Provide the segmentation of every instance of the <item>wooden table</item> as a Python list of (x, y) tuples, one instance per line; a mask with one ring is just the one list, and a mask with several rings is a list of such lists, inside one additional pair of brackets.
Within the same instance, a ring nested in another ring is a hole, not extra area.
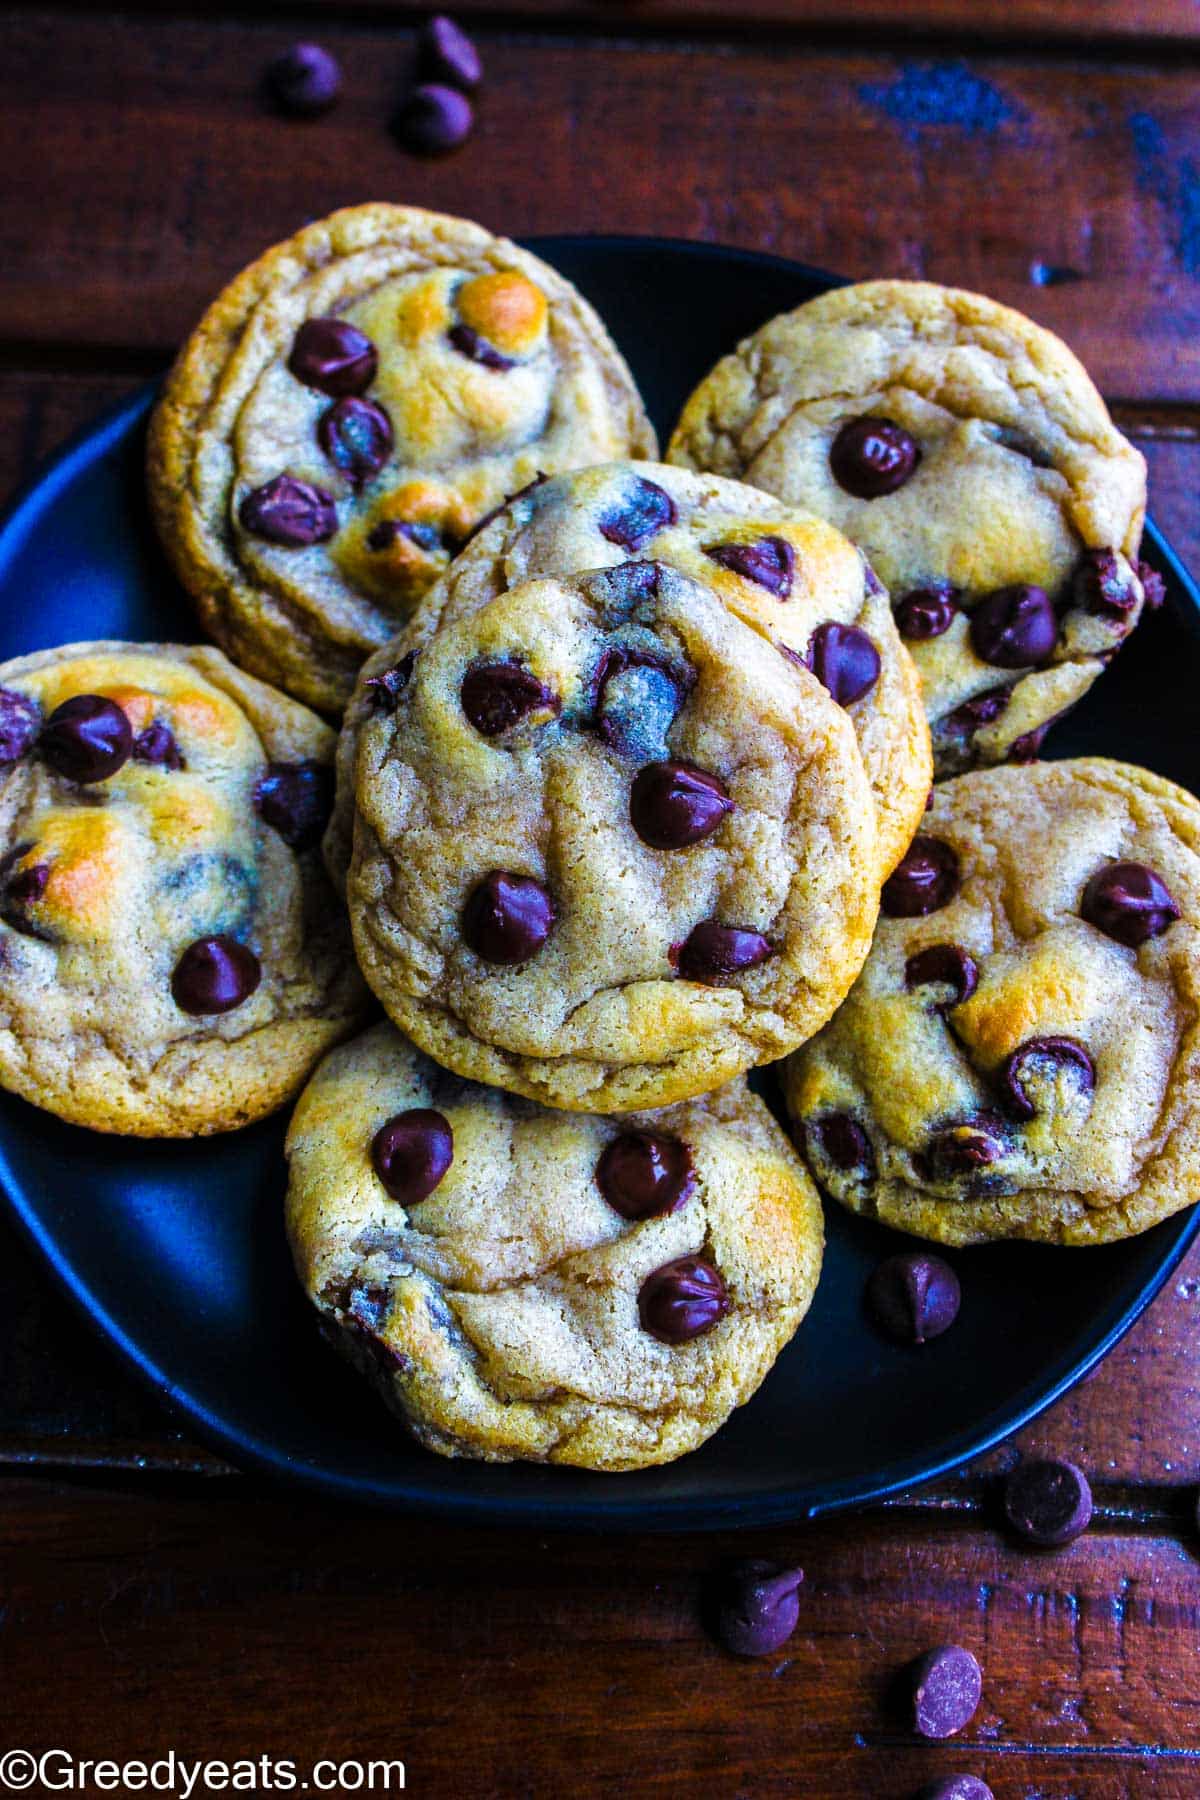
[[(1005, 1799), (1200, 1795), (1200, 1577), (1192, 1493), (1200, 1477), (1200, 1252), (1095, 1376), (986, 1467), (855, 1519), (757, 1534), (739, 1548), (805, 1564), (800, 1629), (779, 1655), (748, 1665), (724, 1657), (698, 1629), (696, 1583), (733, 1540), (546, 1538), (350, 1514), (261, 1488), (182, 1435), (62, 1306), (8, 1228), (1, 1228), (1, 1745), (127, 1757), (404, 1758), (414, 1795), (552, 1795), (589, 1792), (908, 1796), (931, 1774), (974, 1769)], [(1200, 2), (1189, 0), (577, 0), (469, 0), (489, 72), (478, 134), (459, 155), (434, 165), (405, 158), (386, 132), (411, 52), (413, 13), (389, 0), (297, 0), (294, 18), (263, 0), (108, 10), (80, 3), (8, 11), (0, 24), (0, 488), (13, 487), (74, 428), (156, 371), (219, 283), (268, 242), (344, 202), (386, 196), (463, 213), (507, 232), (659, 232), (768, 249), (854, 274), (924, 275), (985, 289), (1064, 331), (1151, 462), (1154, 510), (1183, 553), (1200, 563)], [(1028, 1555), (996, 1529), (995, 1470), (1031, 1450), (1077, 1457), (1097, 1485), (1096, 1524), (1067, 1552)], [(974, 1648), (986, 1668), (984, 1704), (961, 1744), (923, 1748), (897, 1727), (886, 1698), (892, 1671), (925, 1645), (949, 1639)], [(347, 91), (337, 112), (312, 125), (272, 118), (256, 97), (262, 65), (297, 35), (317, 36), (343, 60)]]

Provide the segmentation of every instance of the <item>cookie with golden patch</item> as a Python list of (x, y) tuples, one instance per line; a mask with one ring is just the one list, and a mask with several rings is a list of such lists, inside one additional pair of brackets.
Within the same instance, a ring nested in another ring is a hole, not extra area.
[(1020, 1237), (1067, 1244), (1100, 1244), (1135, 1234), (1200, 1197), (1200, 803), (1176, 786), (1140, 768), (1089, 758), (972, 773), (939, 786), (926, 824), (885, 888), (873, 951), (854, 989), (830, 1025), (787, 1064), (786, 1089), (811, 1169), (823, 1188), (850, 1208), (923, 1237), (951, 1244)]
[(151, 497), (162, 539), (210, 632), (238, 663), (321, 709), (341, 711), (363, 658), (392, 637), (477, 521), (536, 475), (623, 455), (654, 453), (655, 439), (628, 369), (591, 306), (550, 266), (475, 224), (416, 208), (378, 203), (347, 209), (304, 229), (250, 265), (216, 300), (183, 348), (152, 421), (148, 463)]
[(38, 652), (0, 666), (0, 1084), (65, 1119), (94, 1129), (144, 1136), (183, 1136), (232, 1129), (268, 1113), (295, 1093), (321, 1054), (355, 1027), (367, 999), (352, 957), (348, 928), (323, 871), (318, 844), (332, 795), (333, 732), (309, 711), (236, 669), (214, 648), (98, 642)]
[(336, 1343), (364, 1370), (423, 1445), (444, 1455), (499, 1461), (520, 1459), (618, 1471), (667, 1462), (699, 1446), (753, 1394), (809, 1309), (820, 1270), (824, 1227), (817, 1193), (782, 1132), (742, 1082), (670, 1110), (613, 1118), (548, 1110), (446, 1074), (384, 1024), (328, 1056), (301, 1097), (289, 1131), (288, 1229), (300, 1279)]
[(981, 296), (929, 283), (882, 280), (839, 288), (769, 322), (715, 367), (686, 404), (668, 451), (669, 461), (742, 479), (829, 519), (861, 547), (890, 591), (898, 625), (922, 675), (939, 775), (1000, 761), (1033, 759), (1050, 725), (1081, 697), (1162, 590), (1159, 578), (1137, 562), (1147, 490), (1144, 459), (1117, 431), (1082, 365), (1058, 338), (1022, 315)]

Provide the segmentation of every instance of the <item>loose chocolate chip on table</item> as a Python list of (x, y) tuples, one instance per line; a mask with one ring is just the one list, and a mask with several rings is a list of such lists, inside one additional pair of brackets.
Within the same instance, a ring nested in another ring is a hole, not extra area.
[(675, 522), (676, 510), (673, 499), (662, 487), (638, 476), (619, 502), (597, 521), (599, 531), (606, 540), (634, 552), (649, 539)]
[(1019, 668), (1040, 664), (1051, 654), (1058, 640), (1058, 624), (1051, 601), (1043, 588), (1028, 584), (1018, 584), (994, 591), (980, 600), (971, 612), (969, 629), (973, 649), (981, 660), (995, 667)]
[(1068, 1037), (1048, 1036), (1031, 1039), (1014, 1050), (1001, 1066), (998, 1076), (998, 1086), (1007, 1110), (1017, 1119), (1027, 1121), (1033, 1118), (1039, 1109), (1027, 1091), (1026, 1084), (1030, 1078), (1053, 1078), (1058, 1071), (1066, 1072), (1081, 1092), (1090, 1093), (1095, 1087), (1095, 1067), (1092, 1057), (1083, 1045)]
[(794, 575), (795, 553), (791, 544), (781, 537), (770, 535), (751, 543), (721, 543), (704, 548), (706, 556), (728, 570), (757, 584), (779, 599), (784, 600), (790, 595)]
[(426, 1199), (441, 1182), (453, 1161), (453, 1135), (449, 1123), (442, 1113), (432, 1109), (412, 1108), (390, 1117), (376, 1132), (371, 1142), (371, 1159), (377, 1175), (390, 1196), (405, 1205), (412, 1206)]
[(399, 698), (408, 685), (415, 663), (416, 651), (409, 651), (390, 669), (366, 679), (364, 687), (368, 701), (377, 712), (394, 713)]
[(474, 111), (470, 101), (461, 93), (441, 82), (418, 85), (406, 99), (395, 121), (395, 132), (402, 145), (411, 152), (421, 155), (440, 155), (459, 148), (470, 135), (474, 122)]
[(1157, 611), (1166, 599), (1166, 587), (1164, 578), (1159, 572), (1144, 561), (1139, 560), (1136, 565), (1136, 572), (1143, 586), (1145, 610)]
[(799, 1615), (798, 1591), (804, 1579), (803, 1570), (760, 1559), (744, 1559), (717, 1571), (704, 1607), (719, 1643), (735, 1655), (750, 1657), (768, 1654), (781, 1647), (795, 1630)]
[(969, 1774), (962, 1774), (939, 1779), (923, 1786), (915, 1800), (995, 1800), (993, 1790), (981, 1779)]
[(454, 21), (445, 15), (435, 15), (425, 25), (420, 36), (419, 45), (421, 60), (425, 70), (432, 79), (463, 90), (471, 90), (478, 86), (482, 78), (482, 62), (476, 45)]
[(85, 694), (68, 699), (52, 712), (41, 730), (38, 745), (41, 759), (61, 777), (86, 784), (102, 782), (118, 772), (132, 754), (133, 735), (127, 714), (112, 701), (101, 696)]
[(835, 479), (843, 489), (858, 498), (871, 499), (888, 495), (903, 486), (913, 475), (921, 460), (921, 451), (914, 438), (903, 427), (883, 418), (868, 416), (844, 423), (835, 437), (830, 450), (830, 465)]
[(647, 764), (638, 772), (631, 789), (630, 818), (638, 837), (651, 847), (667, 850), (689, 846), (711, 835), (735, 806), (719, 778), (685, 763), (664, 761)]
[(1021, 1463), (1009, 1473), (1004, 1484), (1004, 1510), (1009, 1523), (1021, 1536), (1042, 1547), (1057, 1547), (1070, 1542), (1085, 1530), (1092, 1516), (1093, 1504), (1090, 1486), (1084, 1472), (1068, 1461), (1041, 1459)]
[(0, 766), (11, 764), (26, 754), (37, 736), (40, 720), (40, 709), (32, 700), (14, 690), (0, 688)]
[[(602, 741), (619, 754), (637, 761), (664, 760), (667, 734), (685, 701), (694, 677), (653, 654), (619, 645), (603, 652), (593, 680), (595, 728)], [(623, 565), (654, 569), (656, 565)]]
[(687, 1145), (675, 1137), (635, 1129), (621, 1134), (607, 1144), (597, 1163), (596, 1180), (601, 1193), (609, 1205), (627, 1220), (641, 1220), (672, 1213), (684, 1205), (695, 1190), (696, 1178), (691, 1153)]
[(262, 972), (259, 960), (252, 950), (231, 937), (220, 935), (197, 939), (183, 952), (176, 965), (171, 982), (172, 995), (180, 1009), (194, 1015), (224, 1014), (242, 1004), (259, 986)]
[(878, 682), (881, 666), (879, 653), (869, 636), (858, 627), (830, 621), (817, 626), (809, 645), (808, 662), (813, 672), (837, 703), (847, 706), (865, 695)]
[(894, 612), (898, 629), (902, 637), (910, 641), (923, 641), (933, 639), (945, 633), (959, 612), (959, 590), (947, 583), (931, 583), (925, 586), (910, 590), (895, 603)]
[(1112, 549), (1088, 549), (1083, 552), (1075, 571), (1072, 584), (1072, 595), (1075, 605), (1094, 615), (1122, 618), (1136, 607), (1138, 596), (1129, 575)]
[(534, 879), (502, 871), (493, 871), (474, 887), (463, 909), (461, 924), (463, 939), (483, 960), (500, 965), (517, 965), (530, 959), (548, 939), (557, 915), (548, 892)]
[(485, 339), (472, 327), (464, 323), (457, 323), (449, 329), (447, 335), (454, 348), (470, 360), (495, 371), (507, 371), (516, 366), (514, 360), (505, 355)]
[(377, 352), (370, 338), (346, 321), (335, 317), (314, 317), (305, 321), (296, 333), (287, 365), (291, 373), (305, 385), (331, 396), (340, 397), (362, 394), (374, 378), (377, 367)]
[(255, 789), (255, 805), (260, 816), (294, 849), (308, 848), (319, 839), (327, 823), (333, 806), (335, 778), (332, 765), (306, 759), (295, 763), (270, 763)]
[(1180, 912), (1164, 882), (1153, 870), (1138, 862), (1122, 861), (1109, 864), (1094, 873), (1085, 886), (1080, 907), (1081, 916), (1112, 939), (1133, 948), (1161, 935), (1180, 917)]
[(337, 101), (341, 88), (341, 73), (339, 64), (329, 52), (314, 43), (297, 42), (269, 66), (265, 75), (268, 89), (279, 106), (291, 115), (299, 117), (315, 117), (327, 111)]
[(722, 1276), (712, 1263), (701, 1256), (693, 1255), (679, 1258), (655, 1270), (643, 1282), (638, 1295), (639, 1317), (644, 1330), (666, 1345), (680, 1345), (706, 1333), (731, 1311), (732, 1302)]
[(710, 919), (699, 922), (678, 948), (674, 958), (679, 974), (686, 979), (707, 985), (727, 985), (741, 972), (763, 963), (774, 954), (774, 948), (766, 937), (754, 930), (724, 925)]
[(132, 754), (134, 760), (147, 765), (160, 767), (175, 773), (185, 767), (185, 762), (174, 735), (169, 726), (161, 720), (155, 720), (133, 739)]
[(943, 1005), (948, 1008), (961, 1004), (974, 993), (978, 980), (978, 967), (974, 959), (956, 944), (934, 944), (910, 956), (905, 963), (905, 984), (910, 990), (925, 985), (948, 985), (952, 995)]
[(514, 662), (493, 661), (476, 664), (468, 670), (461, 684), (460, 697), (464, 714), (475, 730), (485, 737), (497, 737), (512, 729), (535, 711), (557, 714), (561, 704), (558, 697), (529, 670)]
[(882, 887), (881, 909), (888, 917), (907, 918), (923, 916), (943, 908), (957, 893), (960, 883), (959, 857), (950, 844), (930, 834), (918, 834), (901, 860)]
[(806, 1140), (814, 1150), (843, 1172), (857, 1172), (869, 1179), (875, 1174), (875, 1157), (870, 1141), (862, 1127), (846, 1113), (831, 1113), (807, 1123), (805, 1130)]
[(942, 1258), (923, 1252), (908, 1252), (887, 1258), (874, 1269), (866, 1288), (866, 1302), (872, 1318), (886, 1335), (900, 1343), (921, 1345), (945, 1332), (958, 1316), (961, 1300), (960, 1284), (954, 1270)]
[(393, 434), (390, 420), (385, 410), (374, 401), (351, 395), (338, 400), (321, 415), (317, 427), (318, 440), (326, 457), (355, 486), (361, 485), (377, 474), (387, 460), (393, 446)]
[(280, 475), (244, 496), (237, 512), (244, 529), (271, 542), (290, 547), (305, 547), (326, 541), (336, 533), (338, 524), (335, 502), (327, 490), (286, 475)]
[(971, 1721), (981, 1701), (982, 1675), (979, 1663), (969, 1651), (957, 1645), (946, 1645), (928, 1651), (913, 1663), (907, 1673), (910, 1688), (912, 1725), (917, 1734), (930, 1739), (943, 1739), (954, 1735)]

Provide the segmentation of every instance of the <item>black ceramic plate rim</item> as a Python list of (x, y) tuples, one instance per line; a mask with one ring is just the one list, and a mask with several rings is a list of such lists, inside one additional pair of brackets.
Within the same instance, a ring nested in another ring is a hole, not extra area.
[[(410, 1479), (400, 1500), (393, 1483), (355, 1477), (351, 1483), (329, 1468), (281, 1454), (260, 1437), (233, 1428), (218, 1412), (200, 1402), (134, 1340), (100, 1301), (27, 1204), (0, 1139), (0, 1188), (13, 1219), (78, 1312), (107, 1338), (127, 1368), (203, 1440), (240, 1467), (335, 1499), (474, 1524), (505, 1522), (531, 1529), (634, 1529), (660, 1532), (760, 1527), (805, 1518), (813, 1519), (884, 1500), (901, 1490), (938, 1479), (983, 1456), (1029, 1424), (1089, 1374), (1127, 1332), (1177, 1268), (1200, 1230), (1200, 1208), (1181, 1226), (1151, 1276), (1087, 1351), (1062, 1356), (972, 1429), (941, 1440), (937, 1454), (900, 1458), (880, 1467), (873, 1481), (850, 1478), (830, 1483), (820, 1500), (802, 1500), (803, 1486), (750, 1499), (679, 1498), (666, 1502), (647, 1501), (614, 1474), (611, 1501), (595, 1502), (568, 1497), (541, 1506), (523, 1496), (508, 1502), (454, 1488), (439, 1462), (436, 1480)], [(79, 431), (26, 486), (0, 525), (0, 563), (36, 531), (46, 507), (91, 463), (101, 458), (139, 424), (152, 405), (158, 383), (143, 387)], [(837, 286), (845, 279), (783, 257), (685, 240), (613, 234), (522, 240), (552, 263), (556, 248), (591, 243), (640, 252), (663, 249), (702, 260), (736, 261), (751, 269), (769, 266)], [(1161, 532), (1147, 519), (1145, 536), (1157, 562), (1166, 565), (1191, 607), (1185, 623), (1200, 638), (1200, 589)]]

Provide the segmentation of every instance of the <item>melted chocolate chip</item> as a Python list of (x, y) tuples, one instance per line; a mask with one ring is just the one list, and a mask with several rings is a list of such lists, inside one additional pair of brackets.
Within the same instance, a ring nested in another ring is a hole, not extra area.
[(332, 765), (311, 760), (294, 763), (271, 763), (260, 778), (255, 791), (255, 805), (260, 816), (294, 849), (306, 849), (320, 839), (331, 813), (334, 799), (335, 777)]
[(980, 1703), (982, 1687), (982, 1671), (974, 1656), (961, 1646), (947, 1645), (928, 1651), (913, 1663), (908, 1671), (913, 1729), (922, 1737), (938, 1740), (952, 1736), (971, 1721)]
[(941, 1004), (943, 1009), (959, 1005), (974, 993), (978, 980), (978, 967), (973, 958), (956, 944), (934, 944), (908, 957), (905, 966), (905, 982), (908, 989), (929, 985), (947, 985), (951, 990), (950, 998)]
[(685, 763), (663, 761), (649, 764), (640, 770), (632, 785), (630, 800), (630, 819), (640, 840), (657, 849), (671, 850), (689, 846), (711, 835), (735, 806), (719, 778)]
[(471, 326), (460, 322), (451, 327), (448, 333), (449, 340), (458, 352), (470, 360), (491, 370), (501, 372), (510, 370), (516, 366), (514, 359), (508, 357), (487, 341)]
[(266, 84), (271, 95), (280, 109), (294, 117), (315, 117), (329, 110), (339, 98), (342, 82), (340, 65), (328, 51), (312, 43), (300, 42), (293, 45), (281, 56), (269, 65), (266, 74)]
[(1003, 1127), (999, 1120), (982, 1113), (976, 1120), (942, 1128), (931, 1136), (926, 1149), (924, 1163), (934, 1181), (954, 1180), (962, 1177), (969, 1178), (988, 1168), (1003, 1157), (1007, 1148)]
[(1111, 548), (1085, 550), (1079, 560), (1072, 582), (1072, 596), (1074, 604), (1090, 614), (1119, 620), (1123, 619), (1137, 607), (1138, 595), (1129, 571)]
[(687, 1145), (675, 1137), (639, 1130), (625, 1132), (608, 1142), (595, 1168), (597, 1185), (608, 1204), (623, 1217), (630, 1220), (642, 1220), (679, 1211), (695, 1190), (696, 1178), (691, 1153)]
[(441, 1182), (453, 1161), (453, 1134), (448, 1121), (439, 1110), (412, 1108), (392, 1116), (376, 1131), (371, 1144), (371, 1158), (376, 1173), (389, 1195), (406, 1206), (413, 1206), (426, 1199)]
[(259, 959), (251, 949), (231, 937), (218, 935), (195, 940), (181, 955), (172, 976), (171, 992), (180, 1009), (192, 1015), (217, 1015), (233, 1010), (251, 996), (260, 984), (262, 972)]
[(1018, 765), (1026, 765), (1038, 759), (1046, 737), (1053, 726), (1063, 714), (1058, 714), (1015, 739), (1010, 746), (1006, 760), (1010, 763)]
[(431, 78), (466, 92), (478, 86), (482, 78), (482, 63), (476, 44), (446, 15), (435, 15), (425, 25), (420, 36), (419, 51), (423, 66)]
[(415, 663), (416, 651), (408, 651), (395, 665), (380, 674), (369, 677), (364, 684), (364, 689), (370, 705), (377, 711), (394, 714), (400, 696), (408, 686)]
[(165, 722), (157, 719), (135, 737), (132, 744), (132, 755), (134, 760), (150, 766), (156, 766), (172, 772), (177, 772), (185, 768), (186, 764), (173, 732)]
[(803, 1570), (760, 1559), (739, 1560), (719, 1571), (705, 1600), (704, 1610), (710, 1619), (713, 1633), (724, 1648), (737, 1656), (752, 1657), (772, 1653), (792, 1636), (799, 1618), (798, 1591), (804, 1579)]
[(326, 457), (354, 486), (360, 486), (376, 475), (386, 462), (393, 446), (393, 434), (390, 420), (385, 410), (376, 402), (352, 394), (337, 401), (322, 413), (317, 426), (318, 440)]
[(724, 925), (710, 919), (699, 922), (679, 947), (674, 959), (679, 973), (683, 978), (707, 985), (729, 985), (739, 973), (762, 964), (774, 954), (774, 948), (766, 937), (754, 930)]
[(638, 1311), (643, 1330), (661, 1342), (672, 1346), (681, 1345), (709, 1331), (732, 1310), (732, 1301), (720, 1272), (704, 1256), (693, 1255), (680, 1258), (658, 1268), (645, 1279), (638, 1294)]
[(112, 700), (96, 695), (84, 694), (69, 699), (52, 711), (41, 731), (38, 743), (40, 757), (56, 774), (78, 783), (87, 784), (102, 782), (118, 772), (130, 758), (134, 736), (127, 715)]
[[(619, 644), (604, 652), (593, 679), (595, 728), (602, 741), (619, 754), (633, 761), (664, 760), (667, 748), (667, 735), (684, 703), (694, 679), (691, 672), (670, 664), (664, 657)], [(655, 569), (650, 565), (622, 565)]]
[(1143, 588), (1145, 610), (1150, 611), (1157, 611), (1164, 603), (1166, 596), (1166, 584), (1162, 574), (1145, 561), (1139, 560), (1136, 565), (1136, 571)]
[(781, 537), (770, 535), (751, 543), (728, 542), (704, 547), (706, 556), (728, 570), (759, 585), (779, 600), (786, 600), (791, 592), (794, 577), (795, 553), (791, 544)]
[(526, 962), (546, 943), (557, 917), (550, 895), (535, 879), (497, 870), (478, 883), (469, 896), (462, 913), (461, 924), (463, 940), (484, 960), (497, 965), (514, 965)]
[(28, 916), (28, 908), (43, 899), (51, 871), (46, 863), (36, 863), (17, 870), (16, 865), (34, 849), (34, 844), (26, 842), (13, 847), (0, 861), (0, 917), (15, 930), (36, 938), (47, 939), (50, 935), (32, 923)]
[(915, 1800), (996, 1800), (993, 1791), (983, 1779), (970, 1774), (959, 1774), (935, 1780), (922, 1787)]
[(848, 706), (868, 693), (878, 682), (881, 666), (879, 653), (869, 636), (856, 626), (827, 621), (816, 628), (809, 645), (808, 666), (839, 705)]
[(914, 438), (905, 429), (886, 419), (868, 416), (846, 422), (839, 430), (830, 448), (830, 466), (835, 479), (843, 489), (858, 498), (869, 499), (881, 497), (896, 491), (910, 479), (921, 461), (921, 451)]
[(1039, 665), (1051, 654), (1058, 640), (1058, 623), (1049, 596), (1039, 586), (1019, 584), (994, 591), (979, 601), (970, 614), (970, 635), (973, 649), (981, 660), (995, 667), (1020, 668)]
[(844, 1173), (854, 1173), (868, 1180), (874, 1178), (876, 1163), (873, 1149), (865, 1130), (847, 1113), (832, 1113), (808, 1122), (805, 1128), (806, 1144), (816, 1159), (822, 1158)]
[(1061, 1036), (1031, 1038), (1010, 1054), (998, 1072), (998, 1087), (1006, 1108), (1014, 1118), (1024, 1121), (1034, 1118), (1040, 1109), (1027, 1091), (1027, 1083), (1053, 1081), (1060, 1072), (1066, 1074), (1079, 1092), (1090, 1095), (1095, 1085), (1095, 1066), (1091, 1056), (1084, 1046), (1072, 1038)]
[(27, 753), (36, 738), (40, 722), (40, 709), (32, 700), (15, 690), (0, 688), (0, 766), (6, 766), (17, 761)]
[(928, 834), (917, 834), (904, 856), (883, 885), (880, 907), (886, 916), (901, 918), (925, 916), (944, 907), (957, 893), (960, 883), (960, 867), (957, 852), (943, 840)]
[(1011, 698), (1011, 687), (1001, 686), (979, 694), (937, 720), (934, 727), (935, 748), (939, 751), (939, 764), (960, 768), (969, 765), (975, 734), (985, 725), (990, 723), (1005, 711)]
[(645, 478), (637, 477), (615, 505), (597, 521), (599, 532), (607, 540), (633, 553), (652, 537), (675, 522), (677, 516), (674, 501), (663, 488)]
[(954, 1271), (943, 1258), (925, 1252), (908, 1252), (887, 1258), (874, 1269), (866, 1287), (866, 1301), (870, 1314), (882, 1331), (897, 1342), (919, 1346), (942, 1334), (955, 1322), (961, 1303), (961, 1287)]
[(334, 317), (315, 317), (305, 321), (297, 332), (287, 364), (289, 371), (306, 386), (334, 397), (362, 394), (375, 377), (378, 359), (374, 344), (367, 336), (345, 320)]
[(378, 553), (390, 549), (398, 538), (403, 538), (428, 554), (433, 555), (445, 548), (442, 534), (438, 527), (429, 523), (384, 519), (375, 524), (367, 535), (365, 542), (368, 550)]
[(244, 529), (268, 541), (287, 547), (305, 547), (326, 541), (336, 533), (338, 524), (335, 502), (328, 491), (287, 475), (280, 475), (244, 496), (237, 512)]
[(895, 604), (894, 611), (898, 630), (903, 638), (910, 641), (924, 641), (936, 638), (946, 632), (959, 612), (960, 591), (948, 583), (932, 583), (908, 591)]
[(425, 83), (417, 86), (409, 93), (394, 121), (394, 132), (404, 148), (417, 155), (441, 155), (456, 149), (470, 136), (474, 123), (474, 110), (470, 101), (461, 93), (443, 83)]
[(474, 664), (467, 672), (461, 686), (460, 695), (463, 711), (473, 728), (486, 738), (498, 737), (510, 731), (534, 713), (557, 714), (561, 704), (560, 699), (529, 670), (514, 662), (493, 661)]
[(1112, 939), (1133, 948), (1161, 935), (1180, 917), (1180, 911), (1161, 878), (1144, 864), (1131, 861), (1110, 863), (1094, 873), (1085, 886), (1080, 905), (1081, 916)]
[(1010, 1472), (1004, 1483), (1004, 1510), (1009, 1523), (1018, 1534), (1041, 1547), (1057, 1547), (1072, 1541), (1085, 1530), (1092, 1516), (1093, 1504), (1090, 1486), (1084, 1473), (1073, 1463), (1048, 1459), (1023, 1462)]

